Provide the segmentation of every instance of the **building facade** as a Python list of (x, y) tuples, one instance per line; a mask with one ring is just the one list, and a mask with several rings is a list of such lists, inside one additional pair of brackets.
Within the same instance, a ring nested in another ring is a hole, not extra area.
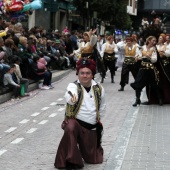
[(68, 19), (69, 17), (69, 11), (75, 10), (75, 9), (71, 4), (69, 0), (43, 0), (43, 8), (41, 9), (35, 10), (31, 16), (29, 17), (29, 21), (28, 23), (29, 29), (35, 26), (42, 26), (44, 29), (49, 30), (53, 30), (57, 29), (60, 31), (61, 31), (67, 26), (70, 24)]

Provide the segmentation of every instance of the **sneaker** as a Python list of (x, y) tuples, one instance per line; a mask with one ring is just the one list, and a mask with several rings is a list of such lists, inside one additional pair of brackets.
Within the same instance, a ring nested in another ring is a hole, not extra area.
[(14, 99), (17, 100), (17, 101), (21, 99), (18, 97)]
[(47, 86), (42, 86), (41, 88), (42, 90), (46, 90), (51, 89)]
[(38, 85), (40, 89), (41, 89), (41, 88), (43, 85), (43, 83), (41, 83)]
[(51, 85), (47, 86), (51, 89), (55, 88)]
[(25, 96), (30, 96), (30, 93), (25, 93)]

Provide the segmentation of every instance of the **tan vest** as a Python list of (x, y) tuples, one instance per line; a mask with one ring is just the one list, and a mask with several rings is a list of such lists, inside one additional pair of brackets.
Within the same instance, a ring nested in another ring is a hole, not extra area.
[(81, 53), (92, 53), (93, 52), (93, 48), (90, 44), (89, 41), (86, 47), (82, 47), (81, 49)]
[(143, 50), (142, 51), (142, 56), (147, 56), (149, 53), (149, 56), (151, 56), (154, 50), (147, 51)]
[(110, 44), (106, 43), (106, 48), (104, 52), (106, 53), (113, 54), (114, 52), (114, 45), (113, 48), (109, 47), (109, 45)]
[(129, 48), (126, 44), (125, 49), (125, 56), (131, 57), (135, 57), (136, 53), (136, 50), (137, 46), (136, 46), (131, 50), (129, 50)]

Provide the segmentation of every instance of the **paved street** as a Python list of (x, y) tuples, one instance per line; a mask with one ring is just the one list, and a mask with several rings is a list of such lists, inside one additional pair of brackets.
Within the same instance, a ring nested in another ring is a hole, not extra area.
[[(127, 85), (124, 92), (118, 92), (120, 77), (120, 70), (116, 71), (115, 84), (110, 84), (110, 76), (108, 72), (103, 86), (105, 87), (107, 104), (107, 111), (105, 116), (102, 121), (104, 126), (104, 132), (102, 145), (104, 149), (104, 164), (94, 165), (85, 164), (84, 170), (146, 170), (144, 169), (151, 170), (170, 170), (170, 165), (169, 161), (170, 159), (169, 153), (170, 149), (169, 142), (169, 126), (170, 118), (168, 112), (170, 105), (165, 105), (161, 107), (156, 105), (135, 107), (135, 108), (131, 106), (135, 99), (135, 94), (131, 87)], [(53, 165), (57, 148), (63, 133), (63, 131), (60, 127), (62, 121), (64, 117), (65, 101), (63, 97), (68, 83), (76, 80), (75, 71), (71, 71), (69, 75), (54, 83), (55, 88), (50, 90), (40, 90), (38, 89), (32, 92), (30, 97), (24, 97), (23, 99), (16, 101), (9, 101), (0, 105), (0, 112), (1, 116), (0, 123), (0, 170), (55, 170)], [(99, 75), (96, 75), (96, 81), (100, 82)], [(145, 97), (145, 93), (143, 90), (143, 100)], [(129, 82), (133, 81), (132, 76)]]

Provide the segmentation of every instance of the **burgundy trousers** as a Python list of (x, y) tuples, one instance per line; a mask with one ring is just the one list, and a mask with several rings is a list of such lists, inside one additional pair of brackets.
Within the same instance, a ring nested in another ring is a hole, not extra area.
[(98, 164), (103, 162), (103, 149), (101, 146), (97, 148), (97, 139), (96, 130), (89, 130), (83, 127), (74, 119), (70, 119), (69, 118), (68, 123), (64, 129), (64, 134), (60, 142), (57, 152), (54, 165), (56, 168), (61, 169), (66, 168), (68, 163), (70, 163), (76, 165), (76, 167), (80, 168), (84, 167), (83, 160), (87, 163), (94, 164)]

